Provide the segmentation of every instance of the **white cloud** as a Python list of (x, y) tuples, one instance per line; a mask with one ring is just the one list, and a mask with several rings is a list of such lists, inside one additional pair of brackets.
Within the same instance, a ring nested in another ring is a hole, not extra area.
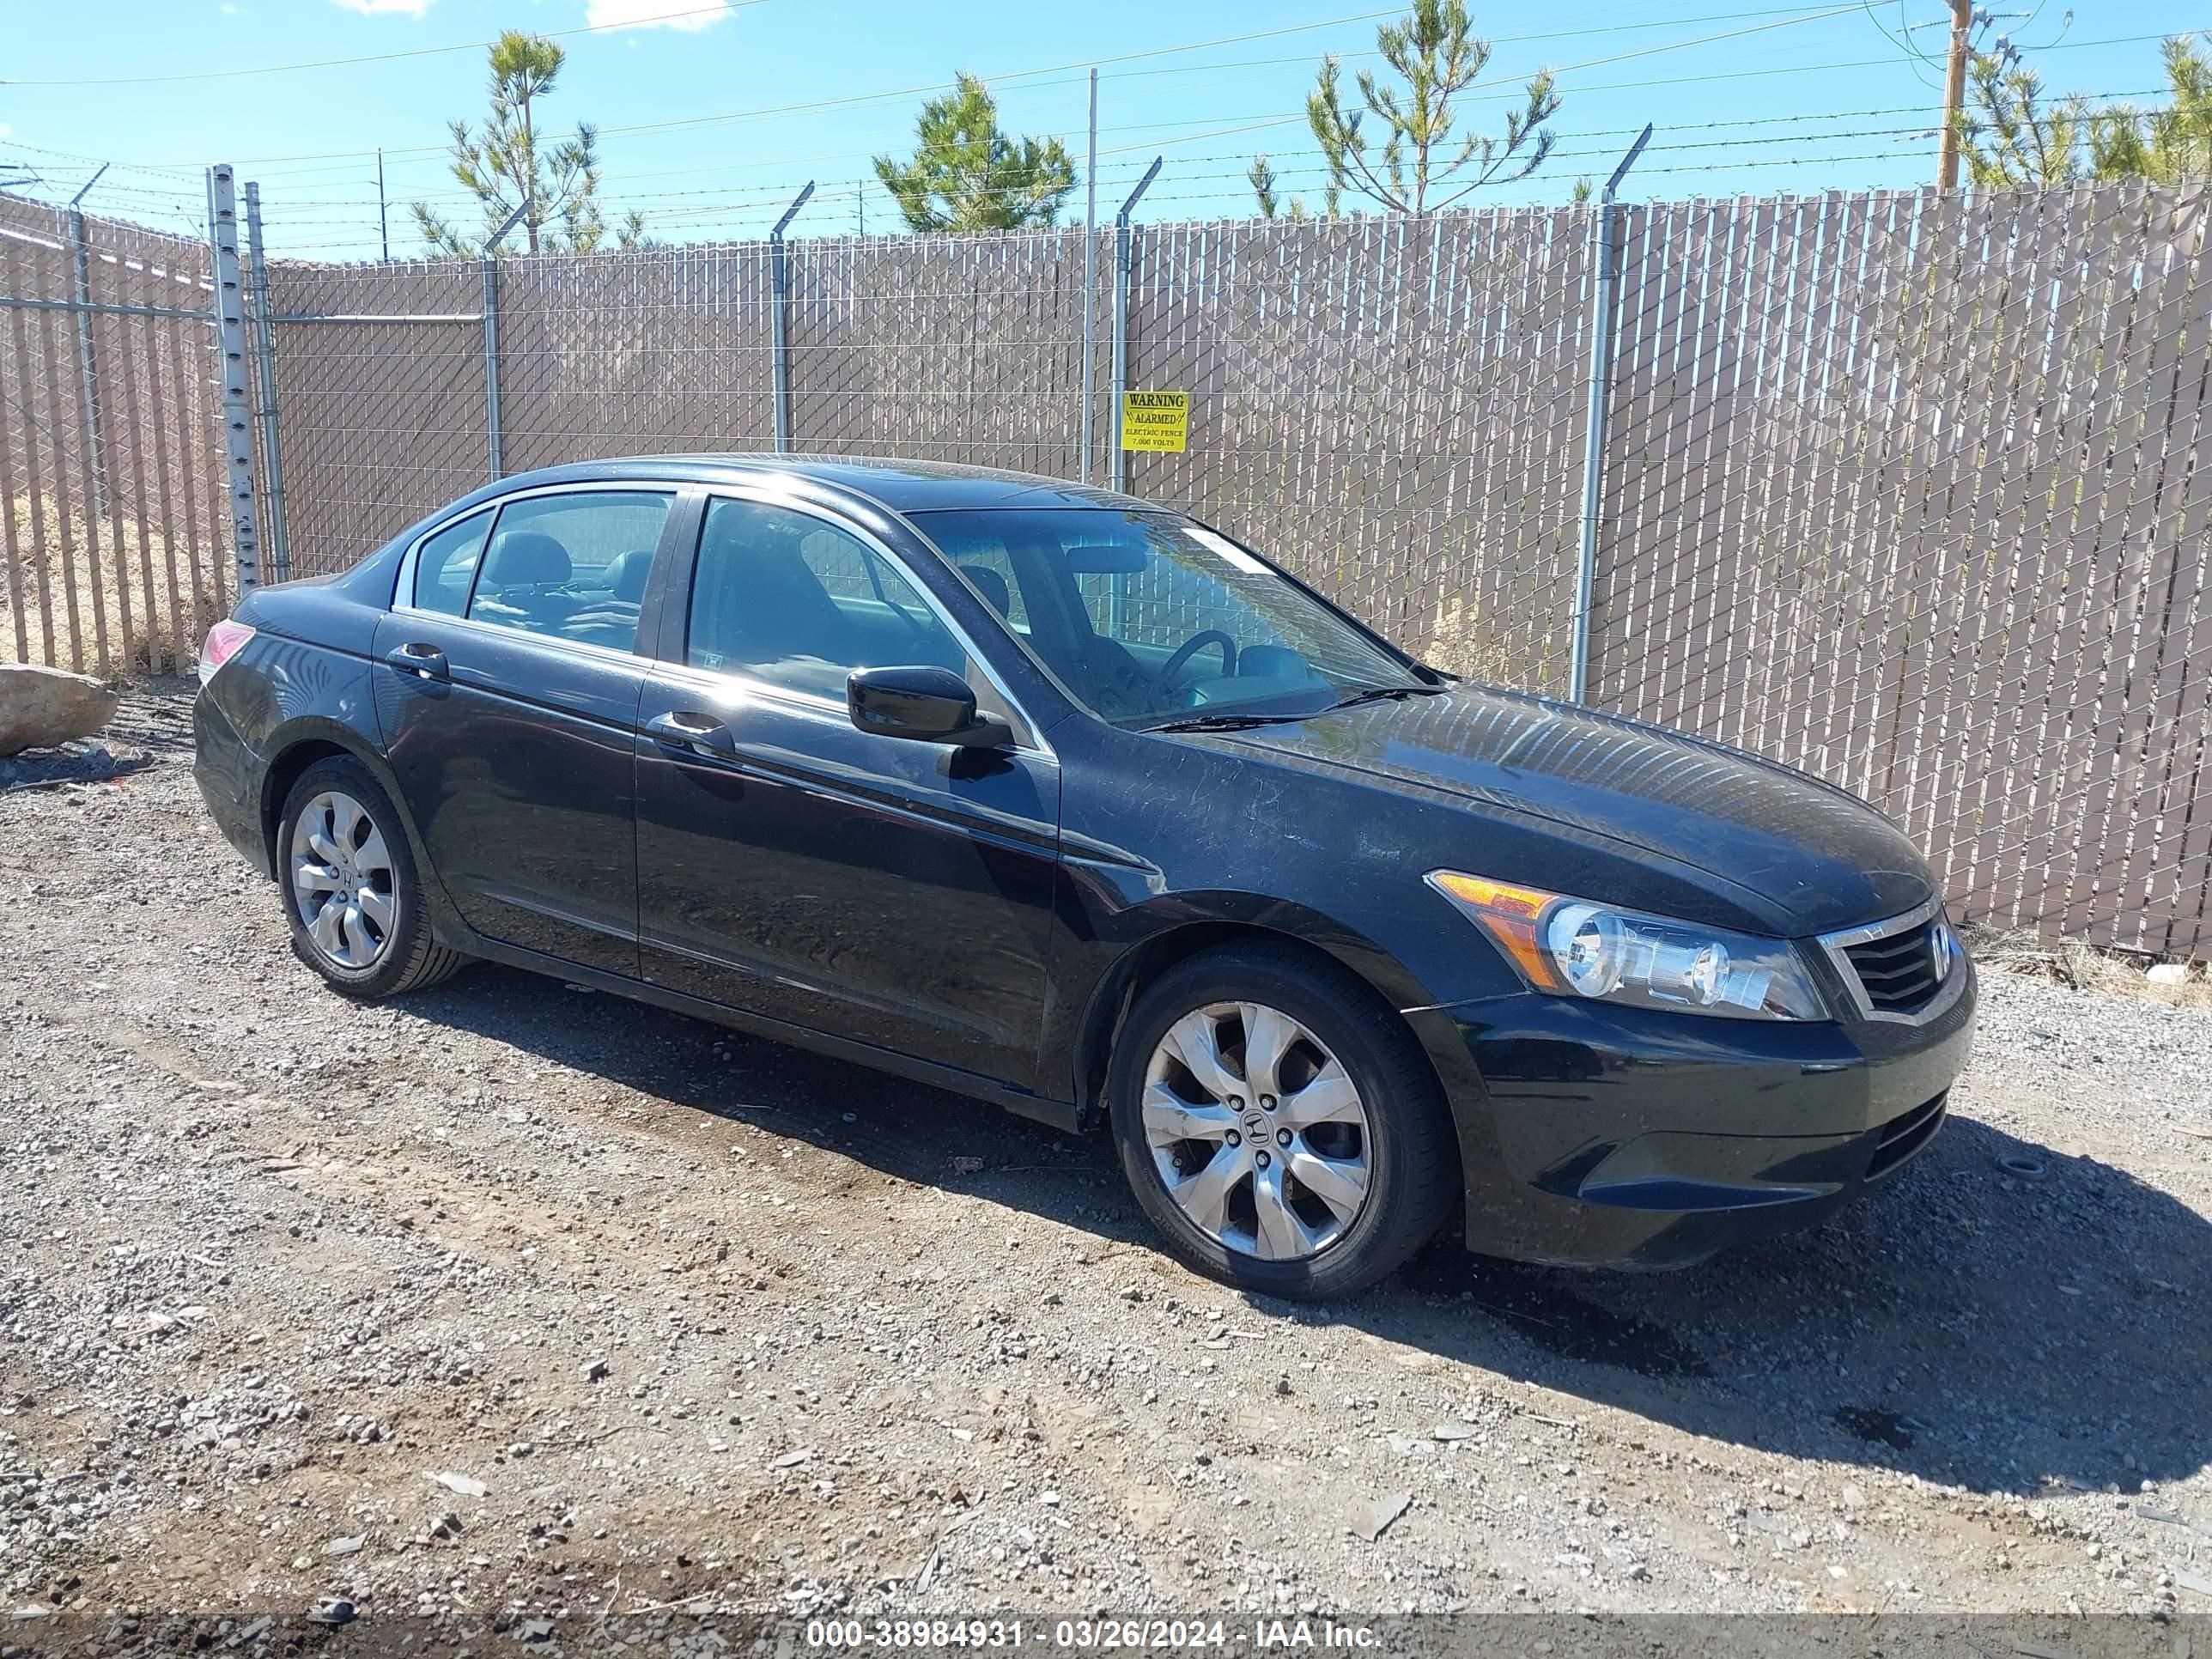
[(3, 140), (12, 136), (12, 126), (4, 123), (0, 123), (0, 140)]
[(593, 28), (618, 28), (661, 27), (691, 32), (709, 28), (735, 10), (732, 0), (588, 0), (586, 24)]
[(404, 15), (419, 18), (425, 15), (434, 0), (331, 0), (338, 8), (369, 15), (386, 14)]

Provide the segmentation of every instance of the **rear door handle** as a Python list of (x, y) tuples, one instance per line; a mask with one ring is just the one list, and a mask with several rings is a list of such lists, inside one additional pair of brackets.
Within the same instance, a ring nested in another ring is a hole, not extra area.
[(656, 715), (645, 723), (647, 731), (665, 747), (705, 752), (725, 757), (734, 757), (737, 750), (733, 735), (724, 722), (709, 715), (687, 711), (674, 711)]
[(436, 647), (421, 643), (408, 643), (388, 653), (386, 660), (397, 670), (425, 679), (450, 682), (451, 672), (447, 655)]

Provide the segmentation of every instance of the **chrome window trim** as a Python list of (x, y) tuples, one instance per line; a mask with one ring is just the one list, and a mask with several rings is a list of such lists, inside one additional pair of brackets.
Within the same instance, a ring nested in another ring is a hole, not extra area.
[[(824, 507), (774, 489), (750, 484), (706, 484), (698, 530), (702, 540), (715, 500), (725, 499), (775, 507), (819, 520), (827, 526), (854, 537), (899, 574), (981, 671), (1016, 720), (1016, 751), (1057, 760), (1039, 724), (1007, 686), (996, 665), (952, 616), (910, 563), (870, 529)], [(710, 681), (732, 681), (745, 695), (793, 706), (799, 711), (832, 710), (839, 722), (850, 722), (849, 708), (837, 699), (779, 684), (741, 670), (709, 668), (690, 662), (690, 611), (699, 571), (695, 549), (691, 574), (692, 588), (683, 595), (680, 658), (663, 660), (659, 666)], [(925, 540), (941, 562), (944, 555)]]
[(1928, 1024), (1949, 1009), (1961, 996), (1971, 976), (1965, 951), (1951, 932), (1953, 962), (1931, 1000), (1917, 1012), (1900, 1012), (1875, 1009), (1855, 966), (1845, 953), (1848, 947), (1911, 932), (1945, 915), (1944, 897), (1941, 893), (1912, 909), (1880, 921), (1817, 936), (1816, 940), (1837, 973), (1859, 1019), (1916, 1026)]
[[(490, 513), (495, 515), (509, 504), (539, 497), (575, 493), (662, 495), (670, 497), (672, 512), (686, 485), (665, 480), (640, 480), (633, 482), (589, 481), (538, 485), (519, 489), (459, 512), (453, 512), (413, 538), (400, 561), (390, 611), (460, 622), (470, 619), (420, 606), (413, 602), (415, 574), (421, 550), (428, 541), (477, 514)], [(525, 631), (479, 623), (495, 628), (504, 635)], [(549, 635), (538, 635), (567, 644), (580, 644)], [(635, 655), (632, 652), (611, 653), (619, 656)], [(586, 647), (605, 652), (606, 647)]]

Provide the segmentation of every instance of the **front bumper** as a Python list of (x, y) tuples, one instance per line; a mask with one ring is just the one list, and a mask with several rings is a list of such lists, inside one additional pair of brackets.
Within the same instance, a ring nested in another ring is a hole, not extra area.
[(1743, 1021), (1660, 1012), (1535, 994), (1514, 994), (1409, 1015), (1437, 1066), (1456, 1121), (1467, 1184), (1466, 1243), (1477, 1252), (1558, 1265), (1649, 1267), (1688, 1265), (1726, 1246), (1814, 1224), (1924, 1148), (1940, 1127), (1948, 1089), (1966, 1062), (1977, 1002), (1971, 976), (1956, 1001), (1926, 1024)]

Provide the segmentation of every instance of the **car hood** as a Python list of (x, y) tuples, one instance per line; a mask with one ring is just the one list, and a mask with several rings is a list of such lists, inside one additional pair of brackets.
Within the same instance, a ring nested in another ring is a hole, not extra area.
[[(1855, 796), (1792, 769), (1688, 735), (1522, 694), (1460, 684), (1445, 692), (1365, 704), (1297, 722), (1253, 727), (1228, 739), (1236, 749), (1296, 767), (1355, 775), (1461, 802), (1476, 811), (1533, 819), (1703, 872), (1778, 910), (1799, 937), (1856, 925), (1912, 909), (1936, 891), (1934, 881), (1912, 845), (1886, 817)], [(1582, 896), (1632, 904), (1632, 893), (1589, 893)], [(1475, 871), (1503, 878), (1530, 880), (1527, 872)]]

